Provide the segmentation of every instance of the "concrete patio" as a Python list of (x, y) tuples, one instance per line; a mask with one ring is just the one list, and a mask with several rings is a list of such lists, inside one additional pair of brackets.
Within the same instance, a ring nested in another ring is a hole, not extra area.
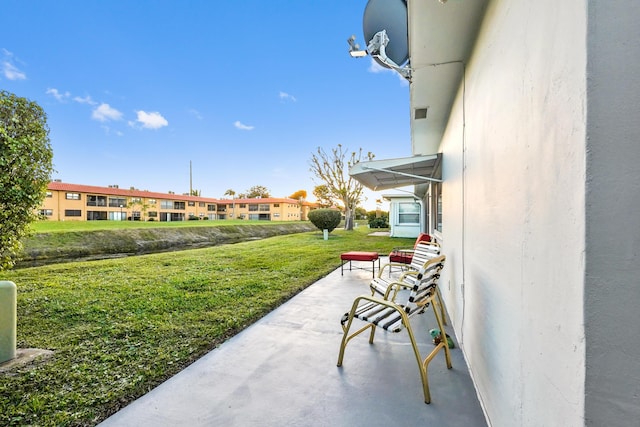
[[(430, 364), (429, 375), (432, 403), (424, 404), (419, 373), (406, 333), (391, 334), (378, 330), (374, 346), (368, 343), (368, 334), (353, 339), (347, 347), (343, 367), (336, 366), (342, 331), (338, 320), (349, 309), (354, 297), (367, 292), (372, 273), (360, 270), (346, 271), (342, 277), (338, 268), (262, 319), (102, 423), (102, 427), (119, 426), (363, 426), (487, 426), (486, 422), (460, 349), (452, 349), (453, 369), (447, 371), (442, 351)], [(436, 326), (433, 314), (431, 310), (414, 318), (412, 322), (423, 357), (433, 348), (428, 330)]]

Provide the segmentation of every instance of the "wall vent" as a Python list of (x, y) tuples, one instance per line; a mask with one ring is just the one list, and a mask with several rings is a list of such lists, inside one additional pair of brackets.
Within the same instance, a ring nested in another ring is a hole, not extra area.
[(427, 118), (427, 114), (428, 108), (416, 108), (414, 111), (414, 119), (416, 120), (421, 119), (425, 119)]

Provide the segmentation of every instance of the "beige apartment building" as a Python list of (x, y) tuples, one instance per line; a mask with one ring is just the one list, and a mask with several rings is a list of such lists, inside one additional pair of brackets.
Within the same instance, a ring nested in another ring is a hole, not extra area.
[(102, 187), (67, 183), (55, 181), (48, 185), (46, 196), (39, 211), (44, 218), (54, 221), (82, 221), (101, 220), (122, 221), (126, 220), (143, 221), (184, 221), (192, 219), (222, 220), (235, 219), (277, 221), (297, 221), (306, 220), (309, 210), (317, 208), (316, 204), (285, 198), (267, 198), (224, 200), (195, 196), (153, 192), (132, 188), (123, 190), (117, 186)]

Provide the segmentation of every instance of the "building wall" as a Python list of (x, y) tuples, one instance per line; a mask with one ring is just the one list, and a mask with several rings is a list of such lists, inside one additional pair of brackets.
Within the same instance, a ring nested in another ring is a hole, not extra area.
[[(389, 196), (385, 197), (390, 201), (389, 213), (390, 237), (417, 238), (420, 233), (425, 227), (424, 220), (425, 213), (421, 202), (417, 202), (413, 197), (404, 197)], [(412, 204), (418, 203), (420, 207), (419, 208), (417, 222), (411, 223), (402, 222), (399, 216), (399, 203)]]
[[(493, 426), (575, 426), (584, 424), (585, 338), (583, 324), (585, 229), (586, 49), (586, 1), (524, 1), (493, 1), (489, 5), (440, 147), (443, 154), (443, 230), (439, 239), (448, 258), (442, 281), (446, 304), (488, 418)], [(414, 90), (420, 91), (420, 72), (414, 73)]]
[(637, 274), (640, 257), (640, 77), (638, 73), (640, 57), (640, 3), (636, 0), (620, 1), (590, 1), (588, 9), (587, 66), (588, 86), (586, 222), (585, 283), (586, 383), (585, 388), (586, 424), (592, 426), (619, 426), (640, 425), (640, 280)]
[[(222, 200), (173, 194), (156, 193), (132, 189), (128, 190), (116, 188), (97, 187), (55, 182), (49, 185), (48, 191), (40, 210), (46, 212), (48, 221), (87, 221), (89, 212), (103, 213), (105, 220), (124, 220), (131, 219), (135, 212), (139, 213), (140, 220), (169, 221), (188, 220), (190, 216), (211, 220), (242, 219), (259, 219), (273, 221), (299, 221), (304, 218), (310, 209), (316, 208), (315, 204), (304, 202), (302, 206), (292, 199), (276, 199), (272, 198), (258, 199)], [(88, 206), (88, 196), (102, 196), (107, 205), (99, 206)], [(111, 206), (113, 197), (123, 199), (121, 209), (119, 204)], [(66, 194), (74, 194), (80, 197), (76, 200), (68, 199)], [(69, 209), (80, 215), (68, 216)], [(171, 206), (163, 206), (164, 202), (170, 202)], [(174, 201), (181, 205), (175, 209)], [(250, 206), (255, 206), (258, 210), (251, 210)], [(139, 203), (133, 203), (133, 199), (138, 199)]]

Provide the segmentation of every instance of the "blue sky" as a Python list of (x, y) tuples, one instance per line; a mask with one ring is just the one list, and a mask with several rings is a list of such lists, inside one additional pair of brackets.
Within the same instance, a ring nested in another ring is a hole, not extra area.
[[(114, 184), (151, 191), (184, 193), (189, 191), (189, 165), (192, 161), (193, 187), (207, 197), (222, 198), (228, 188), (240, 193), (257, 184), (267, 187), (273, 197), (285, 197), (302, 188), (310, 194), (318, 183), (309, 170), (309, 160), (318, 146), (328, 150), (340, 144), (352, 150), (372, 151), (378, 159), (411, 156), (408, 85), (394, 72), (375, 66), (369, 57), (357, 59), (349, 57), (347, 39), (353, 33), (363, 47), (362, 18), (366, 0), (238, 0), (234, 1), (122, 0), (107, 1), (87, 0), (35, 1), (3, 0), (0, 33), (0, 88), (37, 102), (47, 112), (54, 157), (54, 177), (70, 183), (105, 186)], [(366, 209), (373, 209), (380, 194), (367, 191)]]

